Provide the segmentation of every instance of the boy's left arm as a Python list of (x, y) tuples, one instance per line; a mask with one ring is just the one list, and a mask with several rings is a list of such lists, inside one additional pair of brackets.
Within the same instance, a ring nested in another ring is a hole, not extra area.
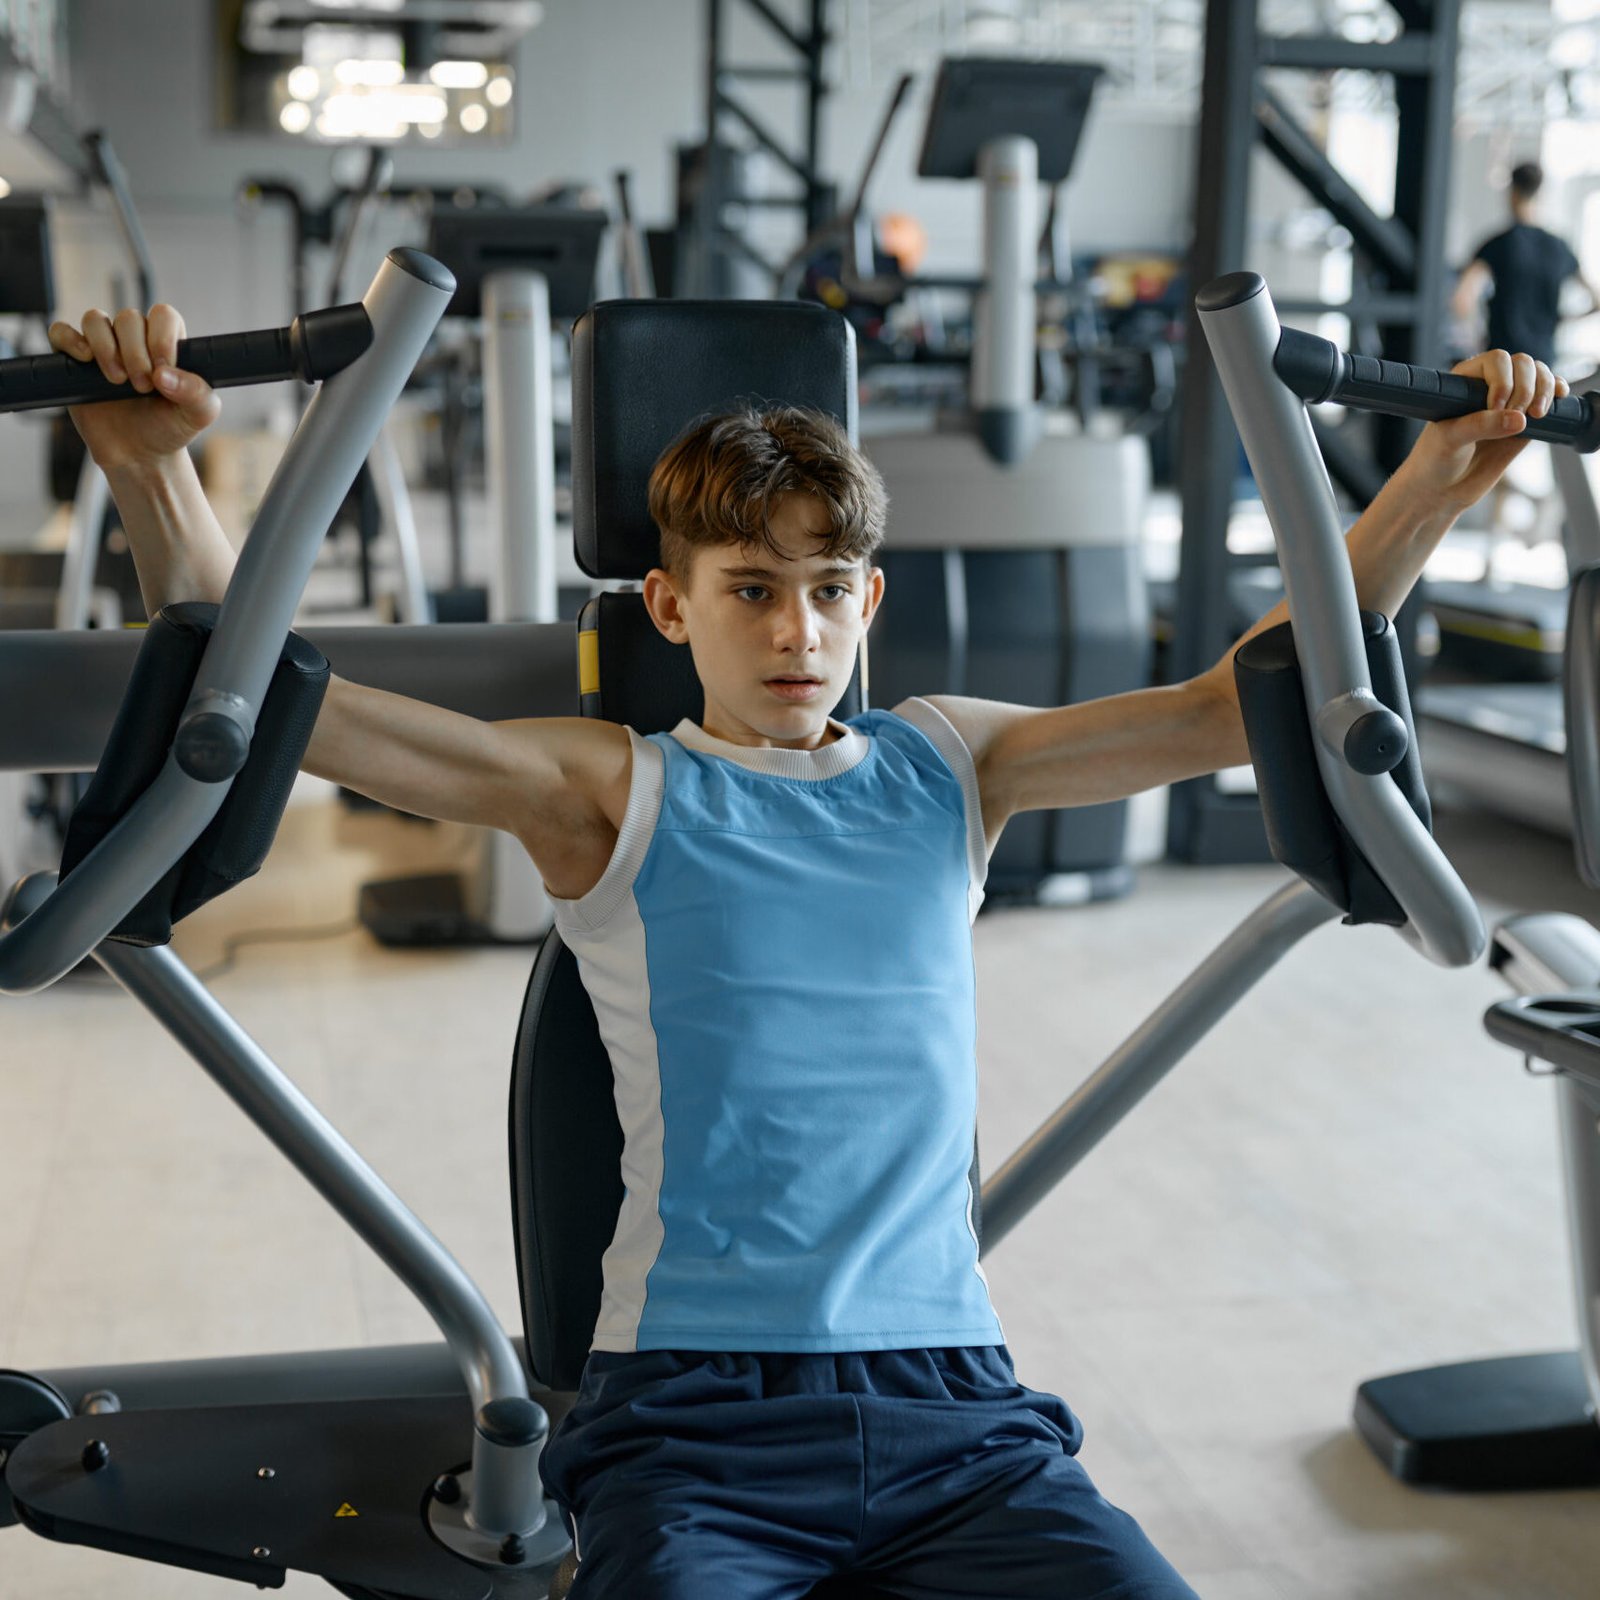
[[(927, 697), (952, 722), (975, 757), (985, 826), (991, 847), (1008, 817), (1020, 811), (1099, 803), (1243, 763), (1249, 759), (1233, 678), (1232, 655), (1248, 638), (1287, 619), (1287, 606), (1280, 603), (1237, 641), (1213, 668), (1186, 682), (1043, 710), (955, 696)], [(1393, 617), (1441, 539), (1460, 513), (1483, 496), (1524, 447), (1525, 416), (1541, 416), (1568, 387), (1541, 362), (1497, 350), (1460, 362), (1454, 372), (1483, 379), (1489, 387), (1488, 409), (1425, 427), (1411, 453), (1350, 531), (1347, 544), (1359, 605)]]

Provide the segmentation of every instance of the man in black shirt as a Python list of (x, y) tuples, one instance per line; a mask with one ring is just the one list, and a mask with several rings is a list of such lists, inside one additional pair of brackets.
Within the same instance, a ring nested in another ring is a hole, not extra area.
[[(1567, 279), (1579, 274), (1579, 261), (1565, 241), (1535, 223), (1535, 201), (1543, 180), (1542, 168), (1530, 161), (1514, 168), (1510, 181), (1511, 226), (1480, 245), (1461, 278), (1453, 300), (1453, 312), (1462, 322), (1471, 318), (1486, 289), (1492, 288), (1488, 308), (1487, 347), (1524, 351), (1552, 366), (1561, 287)], [(1585, 280), (1592, 311), (1600, 308), (1600, 297)]]

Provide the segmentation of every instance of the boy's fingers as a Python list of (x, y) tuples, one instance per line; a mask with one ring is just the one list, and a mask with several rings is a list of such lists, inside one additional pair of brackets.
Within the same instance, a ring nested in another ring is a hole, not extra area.
[(90, 310), (84, 315), (82, 332), (105, 378), (114, 383), (126, 383), (128, 375), (119, 358), (116, 338), (110, 319), (98, 310)]
[(118, 312), (113, 324), (119, 356), (134, 388), (141, 393), (148, 393), (152, 387), (151, 375), (152, 363), (146, 337), (146, 322), (143, 314), (130, 308)]
[(1542, 361), (1536, 364), (1535, 392), (1528, 410), (1529, 417), (1541, 417), (1547, 414), (1556, 396), (1556, 380), (1552, 371)]
[(154, 382), (161, 393), (179, 407), (189, 422), (197, 428), (203, 428), (213, 420), (219, 408), (215, 393), (209, 384), (197, 374), (183, 371), (168, 365), (162, 365), (155, 370)]
[(159, 303), (152, 307), (147, 322), (146, 339), (152, 365), (177, 365), (177, 346), (186, 335), (185, 323), (180, 313), (169, 304)]
[(82, 333), (70, 324), (63, 321), (56, 321), (51, 324), (48, 331), (48, 338), (52, 348), (77, 360), (86, 361), (93, 359), (93, 350)]
[(1505, 403), (1508, 408), (1514, 408), (1525, 412), (1533, 401), (1536, 389), (1538, 376), (1537, 365), (1533, 358), (1525, 354), (1519, 353), (1512, 357), (1513, 378), (1511, 390)]
[(1459, 364), (1452, 370), (1457, 373), (1481, 378), (1488, 388), (1487, 405), (1491, 410), (1503, 407), (1512, 388), (1513, 376), (1512, 358), (1509, 352), (1496, 348)]
[(1453, 449), (1471, 448), (1483, 442), (1513, 438), (1524, 430), (1527, 421), (1519, 410), (1507, 409), (1482, 410), (1434, 424), (1439, 430), (1447, 446)]

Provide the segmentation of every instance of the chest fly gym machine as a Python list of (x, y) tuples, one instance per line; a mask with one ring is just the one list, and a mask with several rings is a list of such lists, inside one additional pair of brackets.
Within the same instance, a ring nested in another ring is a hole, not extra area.
[[(31, 685), (26, 706), (0, 706), (0, 761), (99, 767), (95, 825), (58, 883), (32, 879), (11, 895), (0, 940), (0, 992), (23, 995), (49, 985), (89, 953), (145, 1005), (418, 1296), (444, 1334), (445, 1345), (35, 1373), (0, 1371), (1, 1513), (46, 1536), (273, 1587), (292, 1569), (319, 1575), (352, 1600), (536, 1600), (562, 1592), (572, 1570), (560, 1521), (541, 1500), (535, 1466), (549, 1414), (569, 1402), (599, 1303), (599, 1263), (621, 1196), (610, 1066), (559, 935), (545, 938), (530, 982), (513, 1069), (512, 1180), (526, 1323), (521, 1347), (509, 1340), (461, 1269), (159, 940), (174, 913), (219, 885), (218, 853), (265, 852), (319, 701), (327, 662), (288, 629), (318, 542), (453, 289), (447, 273), (419, 252), (395, 251), (334, 341), (338, 357), (274, 477), (221, 608), (171, 607), (146, 638), (199, 637), (186, 671), (140, 661), (121, 637), (0, 636), (0, 675)], [(1207, 290), (1202, 311), (1278, 537), (1292, 620), (1240, 652), (1240, 692), (1275, 849), (1303, 875), (1271, 894), (983, 1187), (979, 1235), (990, 1250), (1299, 939), (1337, 916), (1387, 923), (1434, 962), (1470, 963), (1485, 943), (1477, 909), (1431, 837), (1392, 628), (1357, 612), (1338, 514), (1302, 403), (1273, 368), (1280, 346), (1311, 352), (1317, 398), (1344, 372), (1346, 401), (1481, 407), (1484, 386), (1408, 369), (1383, 370), (1369, 386), (1357, 359), (1282, 335), (1261, 281), (1242, 273)], [(849, 328), (817, 306), (623, 302), (593, 308), (575, 337), (575, 538), (588, 571), (626, 577), (653, 557), (641, 490), (651, 462), (689, 417), (752, 392), (825, 407), (853, 427), (855, 379)], [(497, 655), (519, 661), (522, 715), (570, 710), (571, 633), (558, 627), (360, 629), (400, 655), (364, 677), (461, 706), (475, 678), (480, 715), (509, 714), (482, 697)], [(640, 621), (638, 595), (604, 594), (588, 624), (583, 710), (653, 731), (694, 710), (692, 669)], [(307, 317), (298, 331), (237, 337), (273, 345), (272, 372), (299, 370), (325, 342)], [(1533, 425), (1546, 437), (1591, 442), (1600, 430), (1582, 400)], [(827, 1579), (813, 1594), (860, 1600), (883, 1595), (867, 1572)], [(52, 402), (104, 395), (94, 372)], [(135, 912), (141, 944), (107, 938)], [(329, 1507), (360, 1496), (362, 1517), (336, 1520)], [(449, 647), (458, 632), (473, 640), (464, 664)]]

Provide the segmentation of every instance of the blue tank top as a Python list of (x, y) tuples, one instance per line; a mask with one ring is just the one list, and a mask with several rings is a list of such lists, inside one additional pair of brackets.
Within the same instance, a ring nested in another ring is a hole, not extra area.
[(687, 720), (671, 733), (633, 739), (633, 773), (627, 811), (608, 870), (582, 899), (553, 901), (555, 924), (575, 955), (612, 1063), (623, 1138), (624, 1200), (605, 1268), (594, 1349), (826, 1352), (1003, 1343), (978, 1258), (972, 1180), (977, 1101), (972, 920), (981, 901), (986, 858), (975, 768), (959, 734), (931, 704), (915, 700), (838, 725), (842, 736), (820, 750), (749, 749), (712, 738)]

